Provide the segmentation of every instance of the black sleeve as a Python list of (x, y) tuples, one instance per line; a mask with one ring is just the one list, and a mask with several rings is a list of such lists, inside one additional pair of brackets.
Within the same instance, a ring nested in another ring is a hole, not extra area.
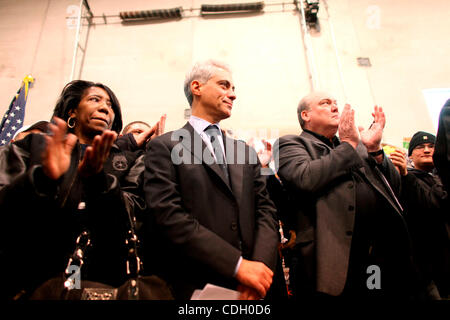
[(445, 104), (440, 113), (438, 130), (436, 138), (435, 149), (433, 156), (433, 160), (437, 171), (447, 192), (450, 192), (450, 98)]
[(308, 193), (316, 193), (328, 187), (334, 181), (345, 175), (348, 175), (351, 169), (363, 165), (360, 158), (353, 147), (347, 143), (342, 143), (334, 149), (330, 150), (329, 153), (318, 158), (314, 159), (301, 141), (294, 138), (286, 139), (280, 138), (279, 143), (279, 164), (278, 173), (282, 180), (289, 188), (293, 187), (296, 190), (304, 191)]

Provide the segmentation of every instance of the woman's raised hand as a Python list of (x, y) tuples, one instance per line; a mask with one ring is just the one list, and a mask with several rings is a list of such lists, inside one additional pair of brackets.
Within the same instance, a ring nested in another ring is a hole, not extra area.
[(110, 150), (113, 144), (117, 137), (117, 133), (113, 131), (109, 130), (105, 130), (101, 135), (97, 135), (94, 139), (91, 145), (86, 148), (85, 154), (78, 168), (80, 175), (84, 177), (88, 177), (96, 174), (103, 170), (104, 163), (109, 155)]
[(43, 171), (50, 179), (56, 180), (62, 176), (68, 169), (70, 165), (72, 151), (78, 138), (73, 134), (69, 133), (67, 135), (67, 125), (63, 120), (55, 116), (52, 121), (48, 126), (50, 133), (45, 135), (46, 143), (46, 147), (41, 158), (43, 159), (42, 164)]

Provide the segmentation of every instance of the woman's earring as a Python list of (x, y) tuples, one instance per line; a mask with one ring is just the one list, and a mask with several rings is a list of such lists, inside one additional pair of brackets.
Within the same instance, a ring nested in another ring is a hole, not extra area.
[[(68, 118), (67, 123), (68, 127), (72, 129), (75, 127), (76, 121), (74, 115), (72, 118), (72, 116)], [(71, 120), (73, 120), (72, 122), (71, 124)]]

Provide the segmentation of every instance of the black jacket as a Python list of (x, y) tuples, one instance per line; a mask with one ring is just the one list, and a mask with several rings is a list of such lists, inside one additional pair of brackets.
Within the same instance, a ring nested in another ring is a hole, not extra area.
[(144, 164), (142, 153), (123, 151), (114, 144), (102, 172), (86, 179), (78, 175), (78, 165), (81, 158), (82, 148), (78, 143), (74, 148), (69, 169), (61, 178), (56, 181), (47, 178), (42, 170), (41, 155), (45, 145), (44, 135), (32, 134), (21, 140), (0, 149), (0, 209), (2, 220), (0, 235), (0, 272), (9, 279), (0, 288), (2, 297), (10, 298), (23, 289), (27, 294), (46, 280), (63, 272), (75, 247), (75, 240), (82, 230), (86, 230), (90, 232), (92, 246), (87, 252), (85, 263), (81, 270), (81, 278), (117, 285), (122, 283), (126, 275), (126, 253), (125, 238), (130, 227), (130, 215), (138, 213), (146, 208), (142, 195), (142, 184)]
[[(374, 236), (384, 255), (391, 255), (384, 263), (392, 273), (389, 279), (398, 274), (398, 282), (390, 281), (391, 285), (401, 289), (401, 283), (407, 282), (412, 266), (409, 237), (401, 206), (397, 198), (401, 183), (399, 174), (386, 156), (380, 165), (369, 156), (365, 147), (360, 143), (356, 150), (347, 143), (341, 143), (335, 138), (334, 149), (316, 135), (305, 130), (299, 135), (289, 135), (281, 137), (275, 144), (274, 158), (279, 160), (278, 173), (293, 202), (291, 207), (296, 209), (289, 214), (295, 219), (293, 225), (296, 232), (296, 247), (299, 269), (290, 273), (296, 277), (294, 282), (291, 276), (291, 284), (297, 287), (298, 294), (310, 295), (315, 291), (335, 296), (342, 294), (347, 280), (350, 258), (350, 249), (353, 245), (356, 211), (357, 198), (356, 193), (357, 182), (356, 177), (363, 176), (366, 184), (375, 190), (380, 209), (377, 215)], [(385, 271), (382, 282), (386, 284), (388, 278)], [(383, 290), (388, 288), (383, 284)]]
[(256, 153), (241, 141), (230, 139), (225, 136), (224, 141), (230, 180), (229, 184), (218, 164), (206, 161), (207, 146), (188, 122), (183, 128), (173, 132), (169, 132), (152, 140), (146, 154), (145, 189), (147, 202), (161, 237), (152, 243), (159, 245), (161, 254), (157, 259), (161, 264), (161, 274), (174, 284), (176, 298), (189, 299), (194, 289), (203, 288), (207, 282), (235, 289), (234, 271), (240, 256), (246, 259), (263, 262), (274, 271), (276, 265), (278, 237), (274, 206), (267, 193), (265, 177), (260, 174), (260, 166)]
[(438, 176), (430, 174), (424, 171), (416, 169), (408, 169), (408, 174), (402, 178), (402, 190), (401, 199), (406, 212), (406, 219), (410, 232), (413, 243), (413, 248), (415, 261), (419, 269), (423, 283), (426, 287), (432, 280), (436, 285), (442, 297), (450, 294), (450, 233), (449, 223), (450, 211), (448, 205), (448, 196)]
[(448, 99), (441, 110), (439, 118), (439, 123), (438, 130), (436, 138), (435, 149), (433, 156), (434, 164), (441, 179), (443, 184), (448, 192), (450, 192), (450, 99)]

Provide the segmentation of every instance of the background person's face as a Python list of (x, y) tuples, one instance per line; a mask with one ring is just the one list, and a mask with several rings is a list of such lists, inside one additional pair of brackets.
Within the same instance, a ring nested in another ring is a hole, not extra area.
[(144, 132), (145, 131), (150, 129), (150, 127), (142, 123), (134, 123), (136, 124), (132, 124), (128, 129), (126, 133), (132, 133), (135, 138), (140, 134)]
[(434, 148), (434, 144), (432, 143), (423, 143), (414, 148), (412, 152), (410, 157), (414, 164), (414, 165), (417, 169), (424, 170), (430, 170), (434, 167), (433, 158)]

